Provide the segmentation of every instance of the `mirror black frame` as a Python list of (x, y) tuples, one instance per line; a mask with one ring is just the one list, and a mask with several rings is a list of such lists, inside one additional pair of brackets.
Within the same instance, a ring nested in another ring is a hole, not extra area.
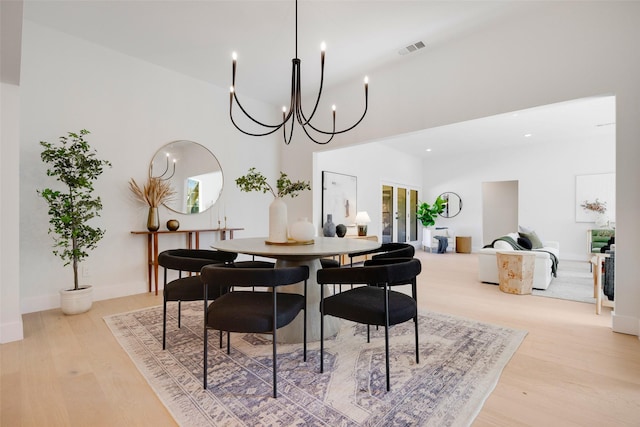
[[(461, 212), (463, 205), (462, 199), (457, 193), (451, 192), (444, 192), (439, 196), (447, 202), (445, 208), (442, 213), (438, 214), (442, 217), (447, 218), (452, 218), (456, 216)], [(455, 199), (457, 197), (458, 202), (456, 207)], [(453, 195), (454, 200), (451, 199)], [(455, 203), (452, 204), (452, 200)]]

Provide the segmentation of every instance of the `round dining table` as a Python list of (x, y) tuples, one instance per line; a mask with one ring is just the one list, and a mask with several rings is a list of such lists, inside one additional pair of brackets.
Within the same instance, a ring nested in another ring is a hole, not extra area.
[[(266, 242), (266, 238), (244, 238), (229, 240), (221, 240), (214, 243), (212, 247), (219, 250), (276, 259), (275, 268), (304, 265), (309, 266), (309, 278), (307, 284), (307, 341), (319, 341), (321, 321), (319, 308), (320, 298), (320, 286), (317, 282), (317, 272), (321, 267), (320, 259), (343, 254), (347, 254), (376, 249), (380, 247), (380, 243), (372, 240), (330, 237), (315, 237), (312, 243), (271, 244)], [(285, 343), (297, 343), (303, 340), (303, 316), (301, 312), (294, 321), (278, 331), (278, 341)], [(338, 331), (340, 324), (339, 319), (329, 316), (325, 318), (324, 337), (334, 336)], [(285, 292), (303, 294), (303, 283), (278, 288)], [(324, 295), (329, 296), (331, 289), (325, 284)]]

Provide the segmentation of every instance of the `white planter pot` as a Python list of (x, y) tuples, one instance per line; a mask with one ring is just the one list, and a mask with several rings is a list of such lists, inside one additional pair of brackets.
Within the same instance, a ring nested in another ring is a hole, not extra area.
[(70, 315), (83, 313), (89, 311), (92, 305), (92, 294), (93, 290), (91, 286), (85, 286), (77, 290), (70, 289), (64, 290), (60, 290), (61, 304), (61, 309), (64, 314)]
[(269, 234), (268, 241), (275, 243), (285, 243), (288, 241), (287, 230), (288, 226), (287, 211), (287, 207), (282, 198), (275, 198), (269, 207)]

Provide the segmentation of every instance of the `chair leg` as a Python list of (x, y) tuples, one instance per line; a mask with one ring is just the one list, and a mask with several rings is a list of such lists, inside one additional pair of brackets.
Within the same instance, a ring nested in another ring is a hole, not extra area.
[[(230, 331), (227, 331), (227, 354), (230, 354)], [(222, 335), (222, 330), (221, 333)]]
[(323, 285), (320, 285), (321, 292), (320, 299), (321, 324), (320, 325), (321, 338), (320, 343), (320, 373), (323, 373), (324, 361), (324, 338), (323, 340), (324, 332), (324, 304)]
[(208, 330), (205, 324), (204, 331), (204, 342), (203, 347), (204, 345), (203, 356), (204, 359), (203, 364), (203, 388), (207, 390), (207, 362), (208, 358), (207, 354), (208, 346), (207, 344)]
[(371, 325), (367, 324), (367, 343), (370, 343), (370, 326)]
[(178, 304), (178, 328), (181, 328), (181, 302), (179, 299)]
[(415, 338), (416, 358), (416, 363), (419, 364), (419, 346), (418, 327), (418, 319), (417, 314), (415, 318), (414, 318)]
[(385, 351), (386, 367), (386, 371), (387, 391), (390, 391), (390, 381), (389, 358), (389, 288), (387, 284), (385, 284), (385, 301), (384, 299), (385, 307)]
[(303, 324), (303, 361), (306, 362), (307, 358), (307, 311), (306, 307), (307, 301), (307, 285), (308, 283), (306, 278), (304, 284), (304, 291)]
[(390, 382), (389, 361), (389, 336), (388, 332), (389, 328), (388, 324), (388, 320), (387, 318), (387, 323), (385, 326), (385, 349), (386, 369), (386, 373), (387, 391), (390, 391)]
[(273, 397), (277, 399), (277, 352), (276, 348), (277, 338), (277, 327), (278, 329), (277, 320), (277, 291), (274, 287), (273, 292), (273, 307), (272, 320), (273, 324), (272, 345), (272, 357), (273, 393)]

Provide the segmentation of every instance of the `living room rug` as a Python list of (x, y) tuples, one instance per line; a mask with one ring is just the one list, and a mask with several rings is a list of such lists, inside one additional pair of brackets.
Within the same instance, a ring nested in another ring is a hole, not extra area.
[(119, 342), (178, 423), (187, 426), (353, 426), (387, 425), (464, 426), (471, 424), (497, 383), (502, 371), (525, 337), (526, 332), (432, 312), (421, 312), (419, 318), (420, 344), (420, 363), (416, 364), (412, 321), (390, 328), (391, 391), (386, 393), (384, 330), (372, 328), (371, 343), (366, 344), (366, 326), (345, 321), (336, 336), (325, 340), (325, 373), (319, 373), (319, 342), (309, 343), (306, 363), (302, 360), (302, 344), (278, 344), (278, 399), (272, 397), (271, 343), (268, 336), (253, 334), (232, 334), (231, 355), (219, 347), (219, 334), (213, 331), (209, 334), (208, 389), (203, 389), (202, 301), (182, 305), (182, 328), (177, 328), (177, 304), (170, 304), (167, 323), (167, 350), (162, 351), (162, 306), (105, 317), (105, 321)]
[(589, 270), (589, 263), (577, 261), (561, 261), (558, 266), (557, 277), (553, 278), (549, 286), (546, 290), (539, 290), (535, 289), (531, 292), (534, 295), (595, 304), (595, 298), (593, 295), (593, 275)]

